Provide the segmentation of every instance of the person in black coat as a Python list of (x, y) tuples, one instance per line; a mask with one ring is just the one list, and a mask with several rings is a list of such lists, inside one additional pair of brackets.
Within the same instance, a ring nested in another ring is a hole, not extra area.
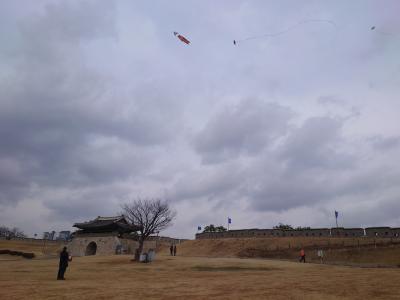
[(171, 243), (170, 250), (170, 255), (173, 256), (173, 246)]
[(59, 268), (57, 278), (57, 280), (65, 280), (64, 275), (65, 272), (68, 266), (68, 262), (72, 260), (71, 259), (68, 252), (67, 251), (67, 247), (64, 247), (62, 252), (60, 254)]

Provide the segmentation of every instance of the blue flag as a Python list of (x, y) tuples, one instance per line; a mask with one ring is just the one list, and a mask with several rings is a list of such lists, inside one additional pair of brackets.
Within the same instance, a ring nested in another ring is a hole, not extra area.
[(335, 211), (335, 217), (338, 218), (338, 211)]
[(228, 224), (231, 224), (232, 222), (231, 218), (228, 217)]
[(201, 230), (201, 226), (198, 226), (198, 231), (200, 231)]

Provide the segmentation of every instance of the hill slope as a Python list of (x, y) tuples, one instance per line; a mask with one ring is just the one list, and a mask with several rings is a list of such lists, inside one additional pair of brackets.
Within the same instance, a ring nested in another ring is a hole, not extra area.
[(28, 240), (0, 240), (0, 249), (3, 250), (7, 249), (9, 250), (26, 252), (30, 252), (34, 253), (36, 257), (56, 255), (60, 252), (65, 243), (61, 242), (47, 241), (30, 239)]
[(297, 260), (299, 257), (299, 251), (302, 247), (305, 249), (307, 261), (316, 262), (321, 262), (316, 252), (321, 248), (324, 252), (324, 262), (354, 265), (387, 265), (396, 266), (400, 265), (400, 240), (358, 238), (318, 238), (290, 237), (286, 238), (254, 238), (232, 239), (210, 239), (186, 241), (179, 246), (179, 255), (190, 256), (222, 257), (261, 258), (270, 258), (292, 260)]

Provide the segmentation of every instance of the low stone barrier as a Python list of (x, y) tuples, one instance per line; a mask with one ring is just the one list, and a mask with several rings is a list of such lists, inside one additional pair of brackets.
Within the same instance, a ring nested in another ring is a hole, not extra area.
[(35, 254), (33, 253), (24, 252), (20, 251), (17, 251), (6, 249), (2, 250), (0, 250), (0, 254), (5, 254), (17, 256), (21, 256), (25, 258), (31, 259), (35, 257)]

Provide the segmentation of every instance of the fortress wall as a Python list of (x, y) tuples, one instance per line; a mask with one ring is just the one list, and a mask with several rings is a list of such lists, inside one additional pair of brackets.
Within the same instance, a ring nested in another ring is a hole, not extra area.
[(400, 237), (400, 228), (391, 228), (392, 237), (396, 237), (396, 238)]
[(197, 239), (233, 238), (268, 237), (366, 237), (400, 237), (400, 228), (380, 227), (373, 227), (364, 229), (362, 228), (346, 228), (341, 227), (337, 228), (316, 228), (297, 230), (264, 229), (251, 229), (231, 230), (224, 232), (197, 233), (194, 237)]
[(340, 227), (338, 228), (331, 228), (331, 236), (336, 237), (360, 237), (365, 236), (364, 229), (362, 228), (346, 228)]
[(149, 236), (147, 240), (148, 241), (156, 241), (164, 243), (173, 244), (179, 244), (187, 240), (185, 239), (181, 239), (168, 237), (160, 236)]
[(273, 230), (271, 229), (258, 229), (257, 232), (257, 236), (260, 237), (265, 237), (272, 236)]
[[(9, 240), (18, 240), (26, 242), (30, 242), (34, 244), (44, 244), (42, 243), (51, 244), (65, 244), (66, 242), (62, 240), (53, 240), (43, 239), (29, 238), (17, 237), (13, 237)], [(8, 240), (6, 237), (2, 236), (0, 236), (0, 240)]]
[(366, 234), (369, 237), (392, 237), (392, 231), (390, 227), (368, 227), (370, 228), (365, 228)]
[(303, 236), (320, 237), (325, 237), (330, 236), (331, 233), (329, 228), (318, 228), (316, 229), (309, 229), (303, 230), (301, 231), (302, 235)]

